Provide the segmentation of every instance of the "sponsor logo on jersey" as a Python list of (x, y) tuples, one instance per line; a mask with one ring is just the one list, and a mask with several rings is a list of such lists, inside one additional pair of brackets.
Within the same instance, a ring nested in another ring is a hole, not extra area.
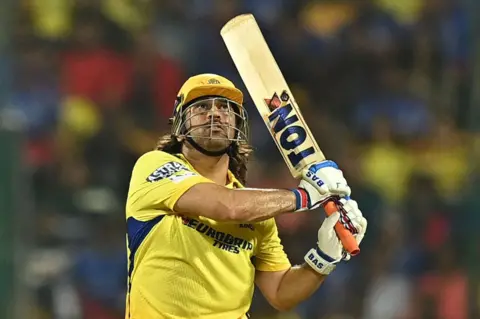
[(147, 177), (147, 182), (156, 182), (161, 180), (167, 178), (175, 182), (178, 182), (188, 177), (197, 175), (196, 173), (192, 172), (189, 168), (182, 164), (177, 162), (172, 161), (165, 164), (156, 169), (156, 170)]
[(198, 220), (191, 218), (186, 217), (182, 217), (182, 221), (183, 225), (191, 228), (195, 230), (205, 236), (210, 237), (213, 241), (212, 245), (222, 250), (230, 252), (230, 253), (239, 254), (241, 250), (248, 251), (253, 251), (253, 244), (247, 240), (231, 235), (231, 234), (219, 231), (208, 225), (203, 223)]
[(253, 224), (239, 224), (239, 228), (247, 228), (253, 231), (255, 231), (255, 228)]

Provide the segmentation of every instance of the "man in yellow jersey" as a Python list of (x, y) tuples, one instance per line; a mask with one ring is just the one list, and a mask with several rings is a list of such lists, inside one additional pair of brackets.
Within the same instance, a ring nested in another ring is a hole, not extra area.
[[(247, 115), (243, 107), (243, 94), (229, 80), (214, 74), (201, 74), (188, 79), (179, 91), (172, 120), (172, 131), (160, 139), (156, 149), (141, 156), (133, 168), (126, 208), (129, 263), (126, 318), (139, 319), (163, 318), (168, 319), (188, 318), (221, 319), (247, 318), (255, 283), (272, 306), (280, 310), (290, 310), (312, 294), (340, 261), (349, 259), (334, 231), (334, 224), (340, 219), (360, 243), (366, 231), (367, 223), (357, 205), (350, 197), (350, 189), (342, 173), (334, 162), (330, 161), (315, 164), (305, 170), (298, 189), (244, 189), (247, 159), (251, 151), (247, 143), (248, 128)], [(336, 213), (325, 219), (318, 233), (318, 243), (305, 256), (305, 265), (292, 266), (281, 245), (274, 217), (280, 214), (314, 209), (331, 196), (337, 196), (343, 205), (342, 214)]]

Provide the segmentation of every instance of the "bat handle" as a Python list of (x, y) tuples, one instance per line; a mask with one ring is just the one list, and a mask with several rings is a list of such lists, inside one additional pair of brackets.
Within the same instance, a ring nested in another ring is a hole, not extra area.
[[(353, 256), (357, 255), (360, 251), (359, 247), (356, 240), (353, 236), (351, 232), (347, 229), (338, 221), (335, 226), (335, 230), (343, 245), (346, 251)], [(335, 212), (339, 210), (337, 204), (334, 200), (330, 200), (323, 205), (327, 216), (329, 216)]]

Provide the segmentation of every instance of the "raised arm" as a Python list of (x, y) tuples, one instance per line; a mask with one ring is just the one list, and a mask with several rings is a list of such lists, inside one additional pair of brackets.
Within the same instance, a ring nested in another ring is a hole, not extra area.
[(317, 207), (327, 198), (332, 195), (346, 196), (350, 195), (350, 190), (342, 173), (332, 161), (326, 161), (314, 169), (307, 171), (297, 189), (292, 190), (270, 189), (237, 189), (231, 190), (219, 185), (209, 183), (195, 185), (181, 196), (176, 203), (174, 210), (184, 214), (198, 214), (215, 220), (248, 222), (261, 221), (285, 213), (310, 209)]
[(193, 186), (179, 198), (174, 207), (174, 211), (179, 213), (186, 214), (200, 215), (214, 220), (223, 221), (253, 222), (265, 220), (283, 213), (294, 212), (297, 208), (296, 204), (297, 198), (294, 191), (275, 189), (231, 189), (212, 183), (201, 183)]
[(322, 201), (333, 195), (349, 195), (349, 189), (340, 170), (327, 166), (321, 167), (316, 170), (305, 175), (297, 188), (292, 190), (272, 189), (230, 189), (215, 183), (199, 174), (180, 159), (170, 154), (158, 151), (153, 151), (142, 156), (137, 162), (133, 171), (127, 203), (127, 210), (136, 211), (153, 211), (194, 216), (203, 216), (214, 220), (223, 221), (250, 222), (265, 220), (283, 213), (312, 209), (318, 207)]

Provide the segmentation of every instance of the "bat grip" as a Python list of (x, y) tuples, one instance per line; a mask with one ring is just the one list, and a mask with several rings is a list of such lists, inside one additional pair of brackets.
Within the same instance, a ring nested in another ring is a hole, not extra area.
[[(343, 245), (346, 251), (353, 256), (357, 255), (360, 251), (359, 247), (356, 240), (353, 236), (351, 232), (342, 225), (340, 221), (338, 221), (335, 226), (335, 230)], [(339, 208), (334, 200), (330, 200), (323, 205), (325, 211), (327, 216), (333, 215), (332, 214), (337, 211), (340, 211)]]

